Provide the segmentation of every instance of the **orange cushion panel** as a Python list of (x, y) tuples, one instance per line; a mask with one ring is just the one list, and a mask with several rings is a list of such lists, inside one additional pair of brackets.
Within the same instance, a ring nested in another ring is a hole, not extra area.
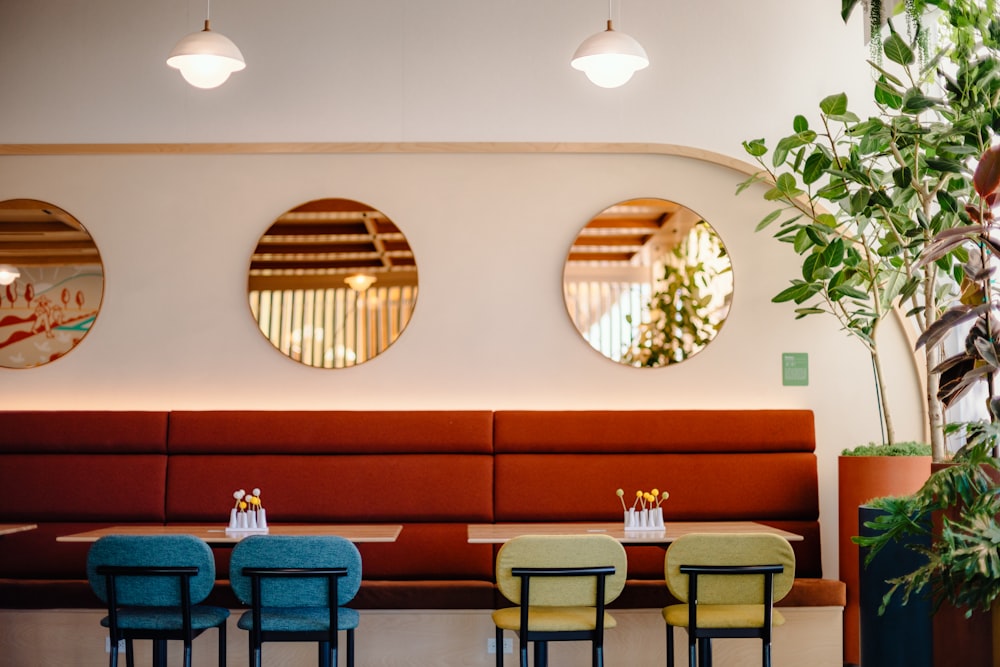
[(9, 454), (0, 456), (0, 487), (3, 499), (0, 503), (0, 521), (163, 521), (167, 457), (163, 455), (51, 455)]
[(492, 521), (492, 457), (485, 455), (414, 455), (389, 456), (367, 455), (320, 456), (287, 455), (219, 456), (171, 455), (167, 478), (167, 521), (228, 521), (234, 490), (260, 487), (269, 522), (322, 521), (329, 522)]
[(501, 454), (496, 455), (496, 521), (623, 520), (623, 510), (615, 489), (624, 489), (626, 503), (632, 505), (636, 490), (648, 491), (654, 487), (671, 495), (662, 505), (666, 520), (710, 520), (714, 519), (747, 520), (814, 520), (818, 518), (818, 483), (815, 455), (806, 453), (783, 454), (643, 454), (639, 455)]
[(499, 411), (494, 414), (495, 448), (498, 453), (534, 452), (594, 453), (624, 451), (634, 452), (762, 452), (785, 451), (813, 452), (815, 448), (814, 421), (813, 412), (806, 410), (732, 410), (596, 411)]
[(86, 579), (86, 556), (91, 544), (57, 542), (56, 537), (106, 527), (107, 523), (60, 523), (40, 523), (36, 530), (8, 535), (0, 539), (0, 577), (11, 577), (31, 579)]
[(311, 453), (333, 454), (338, 453), (492, 453), (492, 413), (487, 411), (180, 411), (170, 414), (169, 447), (170, 453), (232, 453), (236, 454)]
[(363, 558), (363, 576), (367, 579), (379, 579), (478, 580), (492, 581), (494, 568), (493, 549), (489, 544), (468, 544), (467, 539), (467, 529), (464, 523), (452, 524), (405, 524), (396, 543), (367, 543), (358, 545)]
[(0, 452), (39, 453), (45, 452), (90, 453), (164, 453), (166, 449), (167, 412), (48, 411), (0, 411)]

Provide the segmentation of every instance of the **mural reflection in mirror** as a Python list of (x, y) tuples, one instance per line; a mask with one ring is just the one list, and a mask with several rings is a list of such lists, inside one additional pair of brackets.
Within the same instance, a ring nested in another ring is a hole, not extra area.
[(587, 342), (607, 358), (625, 365), (639, 367), (659, 367), (684, 361), (704, 349), (718, 334), (729, 312), (733, 290), (732, 267), (724, 244), (713, 228), (692, 210), (674, 202), (653, 198), (627, 200), (603, 210), (584, 227), (572, 245), (564, 267), (564, 299), (573, 324)]
[(0, 367), (22, 369), (42, 365), (58, 359), (78, 345), (91, 329), (100, 308), (103, 296), (104, 279), (102, 262), (96, 244), (81, 223), (65, 210), (46, 202), (30, 199), (15, 199), (0, 202)]
[(312, 201), (293, 208), (279, 217), (261, 237), (251, 259), (248, 286), (250, 308), (261, 332), (281, 353), (305, 365), (321, 368), (340, 368), (358, 365), (384, 352), (401, 334), (411, 319), (418, 292), (417, 267), (409, 243), (398, 227), (379, 210), (354, 200), (330, 198)]

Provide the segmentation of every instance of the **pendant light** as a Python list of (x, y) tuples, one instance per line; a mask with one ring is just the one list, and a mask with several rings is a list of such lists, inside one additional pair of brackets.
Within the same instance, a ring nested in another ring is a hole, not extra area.
[(633, 73), (648, 66), (649, 60), (643, 47), (631, 36), (613, 29), (611, 14), (611, 0), (609, 0), (609, 16), (606, 30), (589, 37), (578, 47), (571, 62), (572, 67), (584, 72), (590, 81), (603, 88), (615, 88), (623, 85), (631, 79)]
[(237, 46), (228, 38), (221, 34), (210, 30), (210, 0), (207, 0), (206, 17), (203, 30), (188, 35), (181, 39), (170, 53), (166, 62), (168, 66), (178, 69), (185, 80), (194, 87), (205, 89), (215, 88), (223, 84), (233, 72), (244, 70), (246, 65), (242, 54)]
[(359, 273), (344, 278), (344, 282), (353, 290), (359, 292), (364, 292), (374, 284), (378, 279), (374, 276), (369, 274)]
[(9, 285), (20, 277), (20, 272), (16, 267), (6, 264), (0, 264), (0, 286), (4, 286)]

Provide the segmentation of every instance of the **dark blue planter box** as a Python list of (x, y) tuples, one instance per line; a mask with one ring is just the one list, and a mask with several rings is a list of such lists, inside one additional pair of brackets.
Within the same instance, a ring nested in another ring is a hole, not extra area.
[[(909, 548), (903, 543), (891, 543), (879, 552), (871, 564), (865, 565), (868, 549), (860, 548), (859, 612), (860, 616), (860, 658), (862, 667), (931, 667), (933, 659), (932, 642), (932, 607), (928, 596), (912, 597), (905, 606), (896, 595), (882, 616), (878, 612), (884, 595), (891, 587), (885, 581), (912, 571), (927, 562), (925, 557)], [(884, 511), (863, 505), (859, 509), (859, 535), (872, 536), (876, 532), (863, 525)], [(930, 536), (910, 538), (912, 543), (930, 547)]]

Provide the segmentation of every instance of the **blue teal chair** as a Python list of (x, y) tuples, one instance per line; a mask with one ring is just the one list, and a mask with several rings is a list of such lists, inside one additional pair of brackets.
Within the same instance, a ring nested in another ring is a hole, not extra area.
[(495, 610), (492, 615), (496, 630), (496, 666), (503, 667), (502, 647), (504, 629), (518, 633), (520, 666), (528, 667), (528, 643), (534, 643), (534, 667), (545, 667), (548, 662), (548, 641), (591, 641), (593, 667), (602, 667), (604, 630), (617, 626), (614, 617), (605, 611), (605, 606), (619, 596), (624, 587), (627, 574), (627, 554), (619, 542), (607, 535), (592, 534), (561, 536), (520, 536), (505, 543), (498, 552), (496, 562), (496, 578), (499, 591), (517, 606)]
[(319, 642), (319, 667), (336, 667), (338, 658), (339, 631), (346, 631), (346, 662), (349, 667), (354, 665), (354, 631), (359, 625), (358, 611), (343, 606), (351, 601), (359, 590), (362, 576), (362, 563), (359, 551), (350, 540), (334, 536), (281, 536), (259, 535), (245, 538), (235, 546), (230, 561), (230, 583), (237, 597), (252, 608), (239, 618), (238, 627), (249, 632), (250, 665), (260, 667), (262, 642)]
[(762, 645), (762, 665), (770, 667), (772, 627), (782, 625), (785, 618), (772, 606), (791, 590), (795, 574), (795, 555), (788, 541), (775, 534), (738, 534), (690, 534), (679, 538), (668, 547), (665, 558), (665, 577), (669, 591), (681, 603), (667, 606), (662, 610), (667, 632), (667, 667), (674, 666), (673, 627), (685, 627), (688, 635), (689, 666), (712, 667), (712, 639), (728, 637), (761, 639)]
[(99, 599), (107, 605), (108, 615), (100, 622), (110, 633), (110, 666), (117, 667), (119, 641), (125, 640), (127, 667), (134, 666), (133, 640), (153, 640), (153, 666), (165, 667), (167, 660), (167, 640), (182, 640), (184, 645), (184, 666), (192, 665), (192, 640), (206, 630), (217, 627), (219, 635), (219, 666), (224, 667), (226, 659), (226, 624), (229, 614), (227, 609), (199, 604), (210, 594), (215, 582), (215, 565), (211, 549), (201, 539), (188, 535), (139, 536), (112, 535), (98, 539), (90, 548), (87, 561), (87, 576), (92, 589)]

